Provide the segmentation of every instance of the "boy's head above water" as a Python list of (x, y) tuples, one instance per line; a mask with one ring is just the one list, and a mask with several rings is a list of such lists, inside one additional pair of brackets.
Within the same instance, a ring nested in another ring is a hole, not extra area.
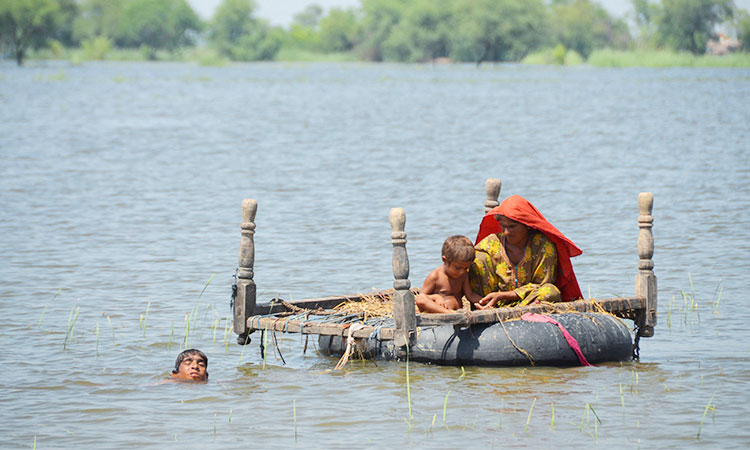
[(203, 352), (197, 349), (187, 349), (180, 353), (177, 358), (175, 363), (175, 367), (172, 372), (172, 378), (179, 380), (201, 382), (207, 381), (208, 377), (207, 367), (208, 363), (208, 358)]
[(473, 244), (466, 236), (460, 235), (455, 235), (447, 238), (442, 247), (442, 257), (445, 267), (445, 271), (448, 276), (452, 278), (458, 278), (466, 273), (468, 269), (472, 264), (475, 258), (475, 252)]

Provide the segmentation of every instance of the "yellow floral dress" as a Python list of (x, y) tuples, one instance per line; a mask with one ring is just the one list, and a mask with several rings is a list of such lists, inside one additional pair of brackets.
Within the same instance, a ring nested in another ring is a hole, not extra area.
[(542, 233), (531, 230), (532, 234), (526, 246), (523, 258), (517, 266), (513, 265), (507, 255), (503, 244), (504, 240), (500, 234), (490, 234), (475, 246), (475, 260), (469, 270), (469, 277), (472, 290), (482, 296), (498, 291), (515, 291), (519, 298), (518, 302), (498, 306), (526, 305), (536, 301), (557, 302), (561, 301), (560, 291), (555, 285), (558, 259), (555, 245)]

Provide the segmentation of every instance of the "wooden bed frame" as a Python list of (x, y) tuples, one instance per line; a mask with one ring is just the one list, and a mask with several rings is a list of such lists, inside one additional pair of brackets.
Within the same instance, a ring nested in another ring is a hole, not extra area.
[[(638, 194), (639, 214), (638, 218), (639, 234), (637, 244), (639, 259), (634, 296), (592, 300), (581, 300), (551, 304), (538, 304), (445, 314), (415, 313), (414, 293), (409, 280), (409, 263), (406, 248), (405, 213), (402, 208), (392, 208), (388, 217), (392, 228), (391, 239), (393, 247), (392, 265), (395, 279), (392, 290), (375, 292), (367, 295), (392, 295), (394, 326), (363, 326), (350, 331), (351, 323), (331, 323), (309, 320), (309, 314), (331, 314), (331, 309), (345, 301), (358, 301), (363, 298), (360, 294), (342, 295), (285, 302), (276, 299), (264, 304), (256, 304), (256, 286), (253, 280), (255, 219), (258, 201), (246, 198), (242, 203), (242, 235), (239, 253), (239, 263), (233, 295), (234, 332), (238, 334), (237, 342), (242, 345), (249, 342), (249, 334), (257, 330), (262, 330), (368, 339), (374, 336), (381, 341), (393, 340), (395, 345), (403, 347), (414, 343), (418, 327), (445, 325), (465, 326), (492, 323), (518, 318), (525, 313), (606, 312), (621, 318), (633, 320), (636, 328), (633, 356), (637, 357), (639, 337), (653, 337), (657, 319), (657, 282), (653, 270), (654, 241), (652, 233), (653, 219), (652, 214), (653, 194), (647, 192)], [(486, 181), (485, 213), (498, 205), (501, 181), (492, 177)]]

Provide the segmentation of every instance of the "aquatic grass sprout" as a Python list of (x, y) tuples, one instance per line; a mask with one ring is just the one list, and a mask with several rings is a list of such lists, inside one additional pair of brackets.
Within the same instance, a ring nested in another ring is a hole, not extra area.
[(723, 286), (721, 286), (721, 280), (719, 280), (719, 282), (715, 291), (712, 304), (714, 314), (718, 315), (718, 310), (723, 291)]
[(296, 400), (297, 399), (293, 400), (293, 413), (294, 433), (295, 441), (296, 443), (298, 438), (297, 421), (296, 404)]
[(443, 410), (443, 422), (445, 425), (446, 419), (447, 404), (449, 396), (455, 385), (465, 378), (465, 370), (463, 366), (461, 366), (461, 374), (451, 385), (447, 393), (446, 394), (444, 401)]
[[(75, 311), (75, 315), (71, 318), (69, 318), (67, 331), (63, 345), (63, 349), (66, 349), (67, 344), (69, 341), (72, 342), (73, 332), (74, 326), (77, 320), (79, 313), (80, 307), (76, 307)], [(71, 312), (72, 315), (72, 309)]]
[(151, 302), (148, 302), (145, 314), (143, 317), (143, 321), (142, 325), (143, 335), (144, 339), (146, 336), (146, 330), (150, 305)]
[(538, 398), (534, 397), (528, 414), (524, 430), (524, 433), (528, 432), (528, 428), (535, 403), (537, 399)]
[(38, 324), (38, 328), (41, 329), (42, 322), (44, 318), (47, 309), (50, 303), (56, 299), (59, 295), (61, 291), (61, 288), (58, 288), (57, 292), (55, 294), (44, 307), (39, 320)]
[(411, 428), (411, 422), (413, 418), (412, 411), (410, 385), (409, 361), (410, 359), (410, 347), (407, 338), (406, 343), (406, 362), (405, 366), (406, 382), (407, 397), (408, 409), (408, 419), (407, 423), (409, 424), (409, 428)]
[(112, 325), (110, 317), (108, 314), (105, 314), (106, 319), (110, 328), (112, 332), (113, 344), (116, 340), (115, 331)]
[(712, 403), (715, 395), (713, 393), (707, 404), (704, 410), (703, 415), (700, 421), (698, 431), (696, 435), (696, 439), (700, 439), (700, 436), (705, 418), (709, 410), (710, 410), (715, 413), (715, 407)]
[(168, 343), (167, 347), (168, 351), (171, 351), (172, 340), (174, 333), (174, 321), (171, 322), (169, 337)]
[(550, 407), (551, 405), (551, 419), (550, 430), (553, 430), (554, 432), (555, 426), (555, 415), (554, 402), (551, 402)]
[(242, 349), (240, 354), (240, 358), (238, 362), (238, 366), (241, 366), (242, 361), (244, 354), (245, 348), (246, 350), (247, 345), (250, 340), (250, 336), (248, 333), (245, 338), (245, 341), (243, 345), (242, 344)]
[(233, 324), (232, 327), (229, 327), (229, 318), (226, 318), (225, 320), (224, 341), (225, 353), (228, 352), (228, 334), (233, 328)]

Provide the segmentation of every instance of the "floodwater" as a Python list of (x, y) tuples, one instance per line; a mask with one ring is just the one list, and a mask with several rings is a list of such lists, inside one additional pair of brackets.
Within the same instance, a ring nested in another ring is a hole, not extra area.
[[(4, 379), (0, 388), (0, 448), (138, 447), (389, 448), (525, 447), (744, 448), (750, 443), (750, 315), (746, 295), (750, 265), (750, 69), (621, 69), (342, 64), (241, 64), (219, 67), (158, 63), (30, 63), (22, 68), (0, 63), (0, 330)], [(341, 372), (331, 371), (337, 359), (320, 356), (297, 335), (277, 335), (278, 348), (261, 357), (258, 333), (247, 348), (236, 345), (229, 327), (229, 301), (240, 236), (242, 198), (258, 199), (255, 278), (261, 302), (277, 295), (292, 299), (384, 289), (392, 284), (389, 208), (405, 207), (412, 285), (418, 285), (439, 262), (442, 239), (457, 232), (474, 237), (483, 212), (484, 182), (489, 176), (503, 179), (502, 195), (523, 194), (585, 252), (573, 262), (586, 297), (632, 295), (637, 267), (637, 194), (654, 192), (655, 271), (659, 285), (659, 321), (654, 338), (641, 340), (641, 361), (576, 368), (465, 368), (384, 362), (354, 362)], [(207, 385), (161, 384), (184, 345), (202, 348), (209, 356), (210, 381)]]

